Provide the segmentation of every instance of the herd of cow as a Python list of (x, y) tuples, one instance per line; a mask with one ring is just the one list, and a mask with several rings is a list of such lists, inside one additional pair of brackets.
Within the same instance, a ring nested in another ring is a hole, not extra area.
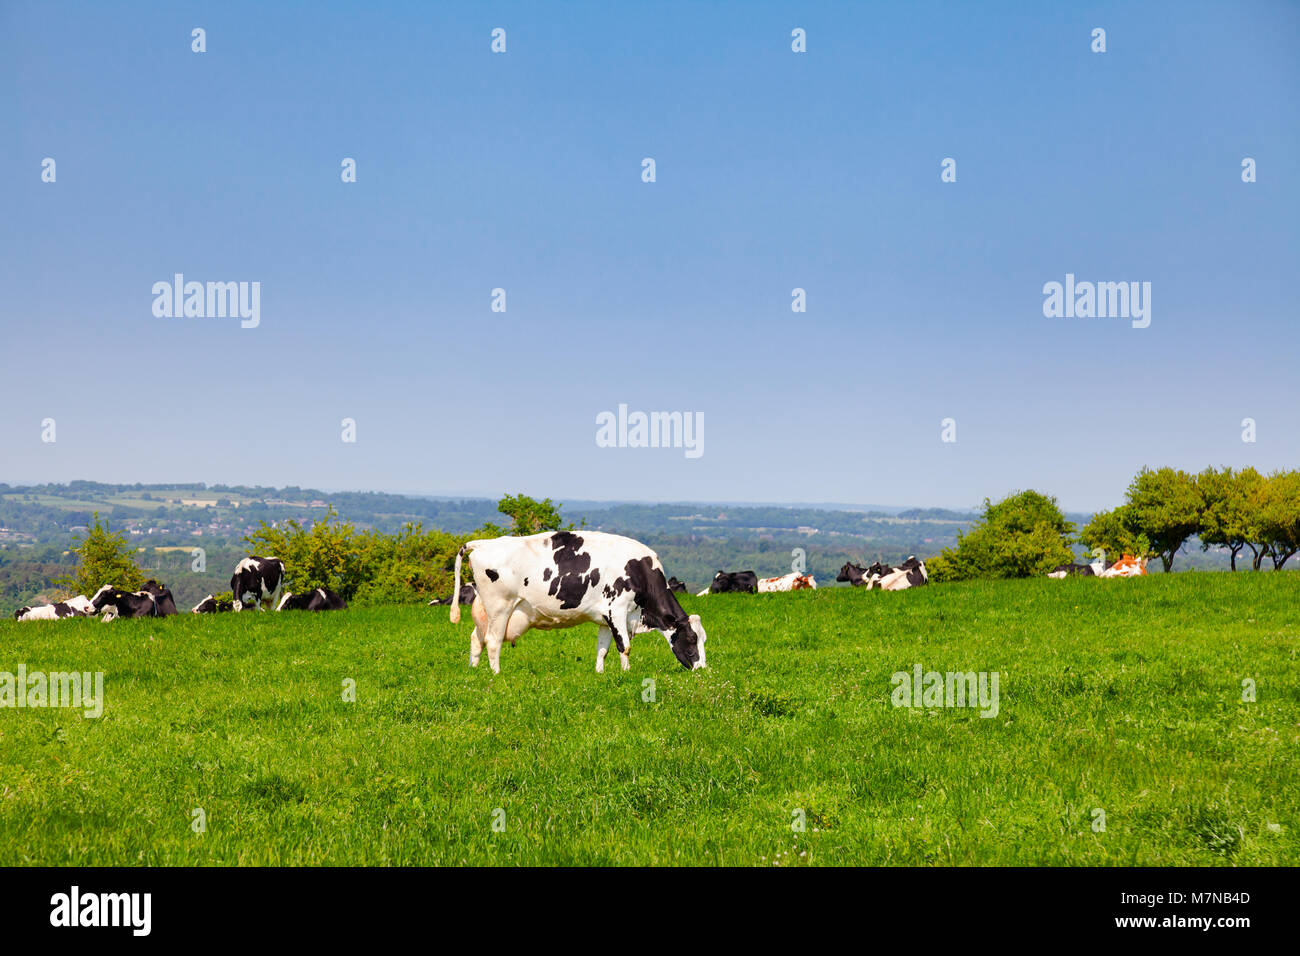
[[(680, 580), (666, 576), (657, 554), (638, 540), (597, 531), (558, 531), (468, 541), (455, 557), (455, 586), (449, 598), (451, 624), (460, 622), (460, 604), (469, 604), (474, 625), (470, 639), (470, 665), (476, 668), (485, 649), (493, 672), (499, 672), (500, 649), (530, 629), (553, 630), (590, 622), (598, 626), (595, 670), (602, 673), (610, 645), (617, 646), (623, 670), (628, 670), (631, 638), (640, 633), (659, 631), (682, 666), (691, 670), (706, 667), (705, 632), (699, 615), (687, 615), (675, 596), (687, 590)], [(231, 580), (231, 602), (219, 602), (211, 594), (192, 609), (193, 614), (263, 608), (264, 601), (279, 610), (300, 609), (314, 611), (346, 609), (346, 601), (326, 588), (284, 594), (285, 567), (279, 558), (251, 556), (239, 561)], [(52, 605), (22, 608), (14, 615), (20, 621), (99, 615), (106, 621), (119, 617), (152, 617), (178, 613), (170, 591), (153, 579), (133, 593), (106, 584), (91, 598), (81, 596)], [(912, 556), (899, 566), (844, 564), (836, 580), (857, 587), (901, 590), (929, 583), (925, 563)], [(701, 595), (732, 592), (755, 593), (817, 589), (815, 578), (798, 572), (761, 580), (754, 571), (719, 572)], [(1127, 555), (1109, 566), (1102, 558), (1090, 565), (1062, 565), (1048, 574), (1055, 579), (1073, 575), (1116, 577), (1146, 574), (1145, 561)], [(462, 560), (468, 557), (473, 571), (473, 583), (461, 584)]]
[[(285, 574), (283, 560), (251, 556), (240, 560), (231, 579), (232, 601), (219, 601), (210, 593), (191, 610), (195, 614), (240, 611), (249, 606), (264, 611), (263, 602), (269, 602), (277, 611), (292, 610), (325, 611), (347, 609), (346, 601), (330, 590), (321, 588), (301, 593), (284, 592)], [(172, 591), (151, 578), (139, 591), (131, 591), (104, 584), (91, 599), (82, 595), (58, 603), (17, 609), (14, 616), (19, 621), (51, 620), (99, 615), (104, 623), (119, 617), (157, 617), (178, 614)]]

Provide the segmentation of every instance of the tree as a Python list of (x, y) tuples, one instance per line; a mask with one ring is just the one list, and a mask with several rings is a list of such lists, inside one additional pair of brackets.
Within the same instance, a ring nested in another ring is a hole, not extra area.
[(1271, 558), (1275, 570), (1281, 570), (1288, 559), (1300, 550), (1300, 471), (1280, 471), (1273, 473), (1263, 480), (1255, 499), (1258, 503), (1258, 539), (1264, 552)]
[(1121, 507), (1096, 513), (1079, 533), (1079, 538), (1091, 554), (1109, 556), (1114, 560), (1126, 554), (1144, 558), (1151, 555), (1151, 546), (1146, 536), (1133, 531), (1130, 525), (1127, 508)]
[(95, 512), (84, 539), (71, 549), (79, 560), (77, 568), (72, 575), (61, 578), (52, 583), (72, 595), (78, 594), (93, 596), (104, 584), (130, 591), (138, 590), (144, 584), (144, 576), (134, 559), (135, 552), (124, 533), (111, 531), (107, 523), (100, 520), (99, 513)]
[(1257, 560), (1263, 556), (1253, 542), (1259, 537), (1258, 520), (1258, 498), (1264, 478), (1252, 466), (1235, 473), (1229, 466), (1219, 470), (1209, 466), (1197, 476), (1196, 482), (1203, 501), (1200, 536), (1203, 551), (1215, 546), (1229, 548), (1231, 556), (1231, 569), (1237, 571), (1236, 558), (1243, 548), (1250, 547)]
[[(540, 502), (525, 495), (505, 495), (498, 503), (498, 511), (512, 519), (510, 528), (502, 528), (490, 522), (484, 525), (482, 537), (504, 536), (508, 534), (527, 535), (545, 531), (562, 530), (560, 509), (549, 497)], [(571, 522), (563, 530), (571, 530), (575, 527)]]
[(1174, 557), (1189, 537), (1198, 532), (1203, 503), (1194, 478), (1183, 470), (1166, 467), (1154, 470), (1144, 467), (1133, 479), (1127, 491), (1127, 506), (1124, 513), (1125, 524), (1134, 532), (1146, 536), (1154, 554), (1158, 555), (1166, 572), (1171, 570)]
[(956, 547), (944, 549), (937, 560), (938, 571), (937, 582), (977, 578), (1009, 578), (1043, 575), (1058, 565), (1072, 560), (1071, 539), (1075, 528), (1061, 512), (1055, 498), (1029, 490), (1014, 494), (995, 504), (985, 498), (982, 518), (965, 532), (959, 533)]

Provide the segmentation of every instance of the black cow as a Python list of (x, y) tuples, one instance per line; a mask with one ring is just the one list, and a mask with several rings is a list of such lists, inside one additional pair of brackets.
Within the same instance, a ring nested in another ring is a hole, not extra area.
[(842, 583), (846, 582), (855, 587), (869, 584), (870, 573), (865, 568), (846, 561), (835, 580)]
[[(459, 594), (459, 602), (462, 604), (472, 604), (477, 592), (473, 584), (465, 584), (460, 587)], [(442, 605), (449, 605), (453, 603), (453, 596), (449, 594), (446, 598), (436, 598), (428, 602), (429, 606)]]
[(178, 614), (172, 593), (169, 589), (153, 579), (149, 579), (141, 589), (153, 595), (157, 609), (158, 616), (166, 616)]
[(131, 618), (157, 616), (158, 610), (153, 596), (146, 591), (130, 592), (105, 585), (96, 594), (91, 603), (95, 612), (102, 614), (102, 621), (107, 622), (117, 617)]
[(748, 570), (737, 572), (730, 572), (718, 571), (708, 589), (704, 593), (725, 593), (729, 592), (746, 593), (757, 593), (758, 578), (756, 572)]
[(345, 600), (335, 593), (325, 588), (318, 588), (311, 591), (298, 594), (291, 592), (286, 593), (277, 608), (278, 611), (291, 610), (322, 611), (341, 610), (348, 608)]
[(674, 576), (668, 579), (668, 587), (670, 592), (681, 593), (685, 593), (687, 589), (684, 583), (680, 581)]
[(518, 537), (503, 537), (468, 541), (457, 554), (455, 565), (456, 591), (450, 614), (452, 624), (460, 621), (459, 592), (462, 558), (468, 556), (479, 593), (472, 606), (475, 627), (471, 637), (470, 664), (476, 667), (485, 646), (493, 672), (499, 672), (500, 649), (504, 640), (512, 643), (529, 628), (556, 629), (591, 622), (598, 624), (596, 670), (602, 673), (609, 646), (616, 643), (624, 670), (630, 669), (630, 641), (640, 625), (661, 632), (681, 666), (690, 669), (705, 667), (705, 634), (698, 615), (687, 615), (670, 591), (658, 556), (644, 544), (622, 536), (592, 531), (557, 531)]
[(231, 586), (233, 610), (239, 613), (247, 604), (263, 611), (262, 601), (269, 599), (273, 607), (278, 605), (283, 592), (285, 577), (283, 560), (273, 557), (250, 556), (240, 561), (231, 579)]

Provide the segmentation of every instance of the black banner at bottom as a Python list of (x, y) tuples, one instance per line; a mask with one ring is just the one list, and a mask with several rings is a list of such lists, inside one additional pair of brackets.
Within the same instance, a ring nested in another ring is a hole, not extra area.
[[(1183, 941), (1194, 936), (1226, 945), (1283, 931), (1290, 920), (1282, 911), (1290, 897), (1291, 873), (1285, 870), (1237, 869), (663, 869), (454, 870), (450, 869), (100, 869), (0, 869), (0, 920), (7, 943), (27, 937), (138, 940), (244, 941), (255, 927), (258, 941), (320, 942), (331, 945), (368, 938), (377, 930), (426, 932), (450, 918), (481, 922), (494, 933), (551, 934), (615, 917), (645, 928), (656, 925), (767, 933), (766, 926), (815, 915), (818, 934), (839, 924), (875, 942), (929, 937), (1041, 941), (1044, 930), (1069, 939), (1134, 937)], [(977, 936), (961, 937), (963, 924)]]

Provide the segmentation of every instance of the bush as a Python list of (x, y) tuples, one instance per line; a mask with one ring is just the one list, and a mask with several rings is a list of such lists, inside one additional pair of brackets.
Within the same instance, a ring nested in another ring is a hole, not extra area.
[(995, 505), (985, 498), (983, 517), (965, 533), (959, 533), (957, 547), (944, 549), (938, 557), (927, 564), (927, 569), (935, 582), (985, 578), (1014, 578), (1042, 575), (1060, 564), (1070, 562), (1073, 556), (1070, 546), (1074, 528), (1060, 510), (1055, 498), (1030, 490), (1014, 494)]

